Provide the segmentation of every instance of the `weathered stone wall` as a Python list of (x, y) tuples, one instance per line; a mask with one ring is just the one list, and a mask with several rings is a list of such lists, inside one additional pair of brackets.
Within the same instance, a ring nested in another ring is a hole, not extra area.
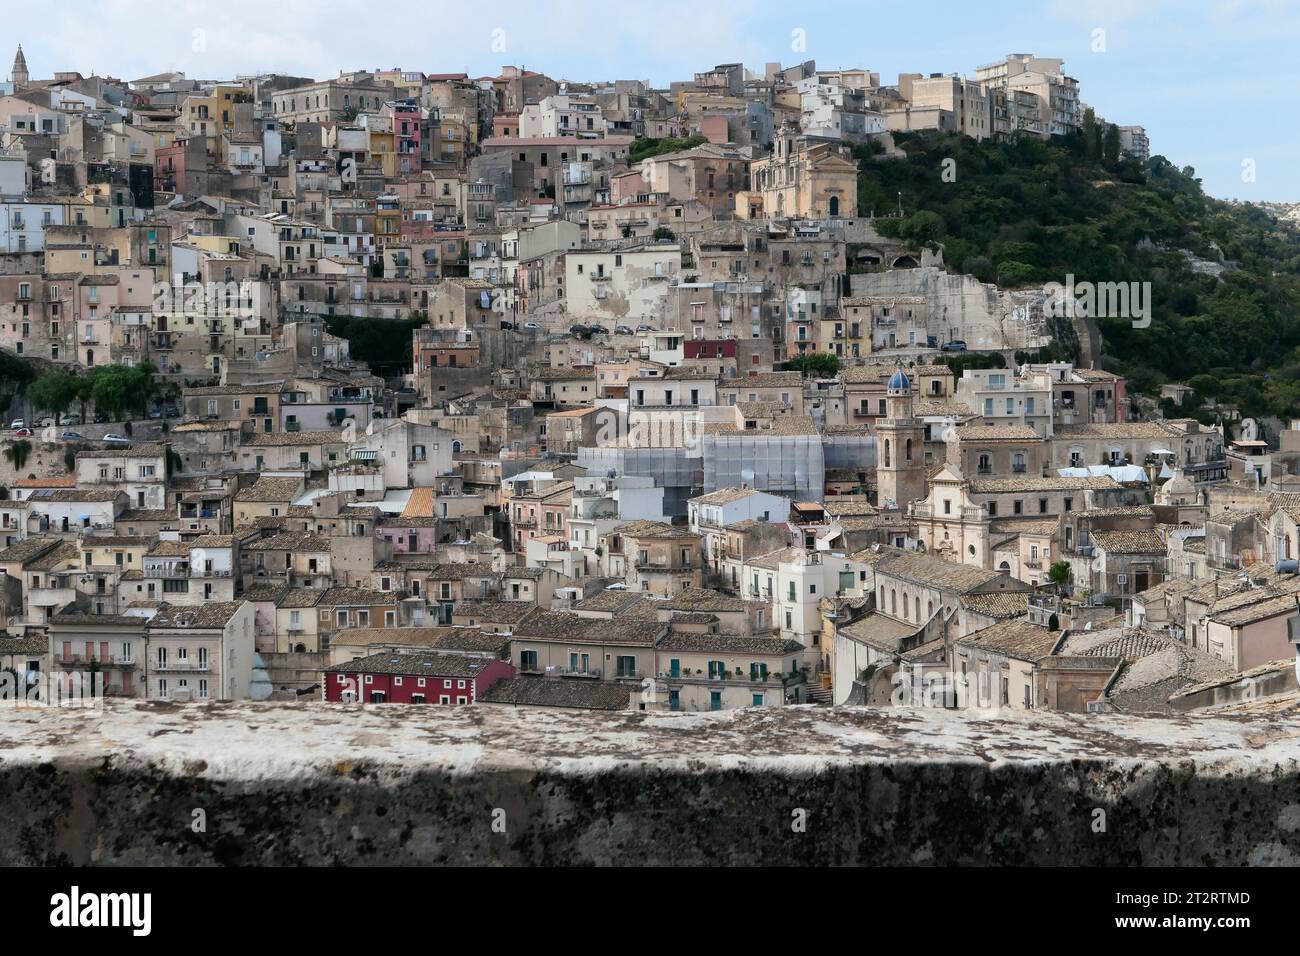
[(1037, 348), (1046, 344), (1042, 305), (1045, 295), (1042, 291), (1002, 291), (996, 285), (982, 283), (971, 275), (950, 274), (937, 267), (925, 265), (918, 268), (856, 274), (851, 277), (851, 293), (855, 296), (923, 296), (928, 304), (927, 333), (942, 342), (957, 338), (965, 340), (968, 348), (981, 350)]
[(1009, 713), (990, 718), (929, 710), (792, 707), (688, 715), (633, 713), (597, 715), (488, 708), (334, 707), (321, 704), (182, 704), (113, 702), (105, 713), (9, 709), (0, 716), (0, 811), (6, 824), (0, 864), (995, 864), (1252, 864), (1300, 862), (1300, 716), (1141, 718)]

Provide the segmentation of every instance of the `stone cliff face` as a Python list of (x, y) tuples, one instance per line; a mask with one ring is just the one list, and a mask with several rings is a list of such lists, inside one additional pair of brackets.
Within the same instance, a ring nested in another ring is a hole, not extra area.
[(951, 274), (935, 266), (923, 265), (918, 268), (862, 273), (851, 276), (852, 296), (923, 296), (928, 306), (927, 332), (942, 341), (964, 339), (971, 350), (1030, 350), (1046, 345), (1049, 340), (1042, 308), (1047, 295), (1041, 289), (1025, 292), (1002, 291), (997, 286), (981, 282), (973, 276)]
[(188, 704), (113, 702), (103, 712), (8, 709), (0, 726), (0, 811), (7, 824), (0, 864), (1117, 864), (1232, 865), (1300, 862), (1300, 715), (1164, 719), (1005, 713), (972, 716), (933, 710), (792, 707), (689, 715), (551, 713), (476, 706), (455, 709), (228, 703)]

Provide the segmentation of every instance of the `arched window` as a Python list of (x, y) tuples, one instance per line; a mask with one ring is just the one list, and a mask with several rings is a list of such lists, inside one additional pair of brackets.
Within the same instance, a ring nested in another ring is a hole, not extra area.
[(891, 589), (890, 596), (891, 594), (891, 613), (897, 615), (897, 593), (895, 589)]
[(839, 216), (839, 201), (838, 197), (832, 196), (829, 203), (830, 216), (835, 217)]
[(918, 622), (919, 623), (921, 619), (920, 602), (919, 597), (915, 597), (915, 615)]
[(913, 442), (911, 438), (906, 439), (905, 453), (907, 462), (911, 462), (913, 455)]
[(890, 439), (884, 439), (884, 465), (887, 469), (891, 465), (890, 458)]

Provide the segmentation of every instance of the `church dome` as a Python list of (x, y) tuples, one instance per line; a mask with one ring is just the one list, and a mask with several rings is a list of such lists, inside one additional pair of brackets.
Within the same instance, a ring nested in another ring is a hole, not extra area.
[(899, 368), (888, 381), (887, 389), (892, 390), (903, 390), (910, 391), (911, 386), (908, 378), (903, 370)]

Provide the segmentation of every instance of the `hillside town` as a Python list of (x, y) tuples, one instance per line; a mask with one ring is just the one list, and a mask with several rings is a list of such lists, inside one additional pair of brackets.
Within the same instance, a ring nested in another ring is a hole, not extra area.
[(0, 95), (0, 354), (8, 380), (0, 516), (3, 686), (8, 697), (51, 702), (79, 692), (182, 703), (237, 700), (661, 712), (812, 705), (1171, 714), (1294, 692), (1300, 577), (1300, 425), (1265, 428), (1221, 404), (1214, 424), (1164, 414), (1159, 399), (1184, 400), (1183, 382), (1143, 396), (1103, 365), (1100, 332), (1088, 312), (1058, 314), (1047, 291), (1004, 288), (953, 268), (942, 245), (898, 233), (904, 207), (862, 208), (859, 164), (904, 161), (899, 135), (933, 130), (983, 140), (1067, 137), (1100, 123), (1135, 162), (1151, 157), (1145, 129), (1103, 120), (1059, 58), (1006, 54), (969, 76), (937, 72), (885, 77), (864, 69), (722, 63), (661, 89), (639, 80), (572, 82), (511, 65), (493, 77), (377, 68), (321, 79), (275, 73), (203, 80), (173, 72), (127, 80), (29, 64), (20, 46)]

